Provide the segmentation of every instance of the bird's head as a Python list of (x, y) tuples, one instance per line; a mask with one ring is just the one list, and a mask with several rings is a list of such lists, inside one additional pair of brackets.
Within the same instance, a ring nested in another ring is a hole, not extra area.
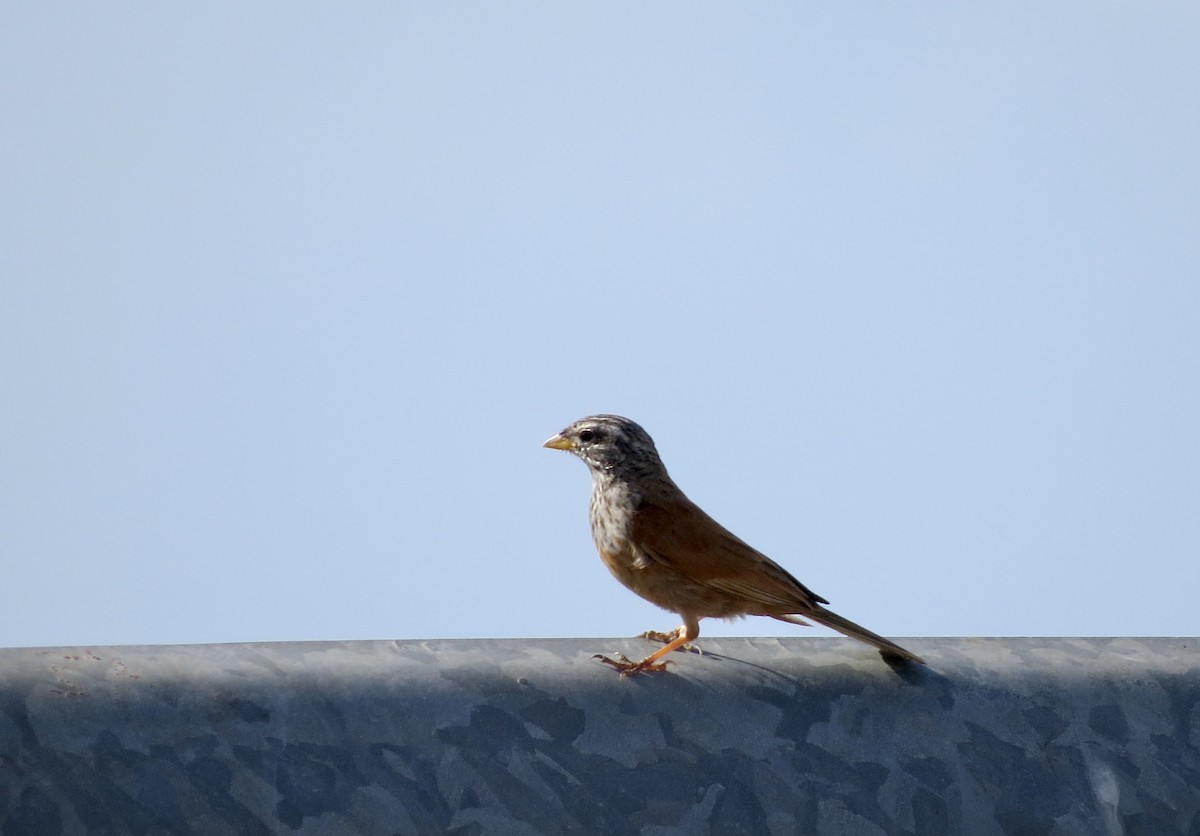
[(662, 470), (663, 466), (651, 437), (641, 426), (629, 419), (614, 415), (594, 415), (576, 421), (545, 442), (544, 447), (570, 452), (582, 459), (593, 472), (608, 473), (618, 478), (634, 478)]

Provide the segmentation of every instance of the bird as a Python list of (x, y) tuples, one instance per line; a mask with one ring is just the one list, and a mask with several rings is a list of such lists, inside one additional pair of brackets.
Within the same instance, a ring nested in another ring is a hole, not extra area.
[(593, 484), (589, 509), (591, 533), (600, 558), (617, 581), (647, 601), (680, 616), (683, 625), (668, 633), (643, 633), (666, 643), (638, 662), (621, 655), (596, 657), (625, 676), (666, 669), (665, 655), (691, 645), (700, 634), (701, 619), (764, 616), (807, 627), (810, 620), (877, 648), (887, 661), (925, 664), (919, 656), (824, 607), (829, 601), (810, 590), (776, 562), (739, 539), (692, 502), (672, 480), (649, 434), (638, 423), (619, 415), (597, 414), (577, 420), (544, 442), (543, 447), (573, 453), (589, 467)]

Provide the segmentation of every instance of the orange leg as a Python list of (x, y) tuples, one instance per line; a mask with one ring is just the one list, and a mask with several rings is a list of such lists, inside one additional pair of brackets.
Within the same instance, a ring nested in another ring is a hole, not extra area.
[(616, 659), (598, 654), (593, 657), (619, 671), (623, 677), (646, 671), (660, 671), (666, 669), (667, 661), (657, 661), (674, 650), (680, 649), (699, 636), (699, 628), (698, 621), (690, 620), (674, 632), (674, 637), (663, 646), (636, 663), (621, 654), (616, 654)]

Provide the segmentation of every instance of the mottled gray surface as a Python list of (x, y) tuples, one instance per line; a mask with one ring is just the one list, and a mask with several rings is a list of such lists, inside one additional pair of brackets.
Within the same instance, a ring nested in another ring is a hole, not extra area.
[(366, 642), (0, 650), (0, 831), (8, 834), (105, 833), (708, 833), (1200, 834), (1200, 656), (1195, 639), (904, 639), (931, 667), (892, 669), (868, 648), (843, 639), (703, 639), (704, 655), (676, 654), (669, 673), (623, 679), (589, 657), (596, 651), (646, 652), (645, 641), (595, 639)]

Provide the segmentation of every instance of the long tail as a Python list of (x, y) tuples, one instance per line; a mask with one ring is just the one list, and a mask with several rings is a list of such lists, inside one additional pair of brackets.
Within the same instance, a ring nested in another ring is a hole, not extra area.
[(800, 625), (806, 625), (806, 618), (835, 630), (846, 636), (874, 646), (885, 656), (896, 657), (921, 664), (926, 664), (922, 658), (887, 639), (827, 609), (817, 606), (812, 610), (804, 612), (802, 616), (798, 615), (775, 615), (776, 619)]

